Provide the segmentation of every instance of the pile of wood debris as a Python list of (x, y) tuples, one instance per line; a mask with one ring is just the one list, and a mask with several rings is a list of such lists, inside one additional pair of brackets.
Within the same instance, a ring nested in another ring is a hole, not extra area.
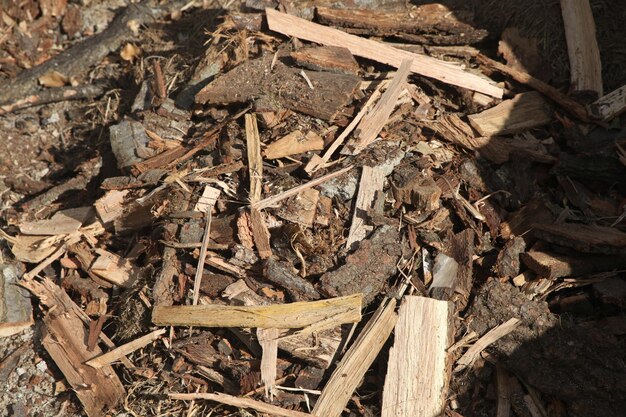
[[(586, 105), (523, 70), (529, 52), (501, 45), (506, 65), (479, 51), (489, 34), (439, 4), (382, 11), (327, 8), (262, 7), (248, 1), (247, 10), (224, 13), (196, 66), (181, 74), (170, 70), (162, 57), (142, 57), (137, 43), (126, 43), (149, 19), (199, 12), (175, 2), (159, 9), (146, 0), (122, 12), (106, 30), (22, 73), (0, 96), (0, 114), (62, 100), (101, 96), (108, 87), (101, 82), (80, 86), (71, 76), (115, 51), (135, 70), (150, 74), (106, 134), (114, 159), (93, 155), (71, 176), (5, 212), (1, 234), (7, 249), (0, 284), (0, 334), (7, 336), (33, 326), (33, 303), (41, 344), (88, 415), (236, 415), (307, 416), (568, 416), (621, 415), (626, 409), (623, 363), (626, 250), (625, 200), (626, 138), (618, 117), (626, 107), (626, 87), (605, 95), (589, 2), (561, 1), (574, 91), (595, 97)], [(16, 352), (1, 359), (0, 375), (9, 381)], [(96, 192), (69, 197), (96, 184)]]

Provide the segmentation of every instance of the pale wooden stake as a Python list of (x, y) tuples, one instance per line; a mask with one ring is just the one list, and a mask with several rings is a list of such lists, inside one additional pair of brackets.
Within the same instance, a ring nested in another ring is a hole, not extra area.
[(294, 328), (303, 328), (331, 317), (337, 317), (342, 319), (335, 324), (359, 322), (361, 318), (362, 294), (356, 294), (348, 296), (307, 302), (301, 302), (263, 306), (226, 306), (220, 305), (180, 306), (154, 306), (152, 320), (155, 324), (160, 325), (213, 327)]
[(246, 142), (250, 184), (250, 190), (249, 197), (251, 202), (254, 203), (261, 199), (262, 189), (263, 163), (260, 146), (260, 139), (255, 115), (245, 114), (245, 121)]
[(199, 257), (194, 280), (194, 286), (193, 291), (192, 304), (196, 305), (198, 302), (205, 261), (207, 256), (207, 247), (210, 241), (210, 234), (212, 219), (212, 210), (220, 194), (220, 190), (206, 185), (203, 195), (207, 199), (205, 208), (207, 216), (205, 228), (202, 243), (200, 249)]
[(272, 416), (289, 417), (316, 417), (313, 415), (297, 411), (285, 409), (248, 398), (241, 398), (221, 393), (202, 393), (180, 394), (170, 393), (169, 397), (173, 399), (190, 401), (200, 399), (208, 400), (236, 407), (246, 408), (250, 408)]
[(146, 346), (156, 340), (168, 330), (166, 329), (158, 329), (154, 331), (116, 348), (108, 352), (87, 361), (86, 364), (95, 368), (101, 368), (102, 366), (109, 365), (127, 355), (141, 348)]
[(399, 309), (399, 317), (395, 329), (394, 344), (389, 353), (388, 368), (384, 386), (381, 417), (430, 417), (442, 415), (444, 411), (450, 374), (450, 363), (447, 349), (453, 341), (453, 331), (451, 303), (424, 297), (406, 296)]
[(570, 65), (570, 80), (575, 91), (595, 91), (599, 96), (603, 96), (602, 69), (600, 55), (596, 38), (596, 28), (589, 0), (560, 0)]
[(370, 319), (355, 342), (348, 350), (335, 370), (323, 390), (313, 410), (313, 414), (326, 417), (339, 417), (350, 399), (354, 391), (360, 383), (365, 373), (375, 359), (383, 345), (391, 333), (397, 321), (397, 315), (395, 311), (396, 299), (386, 299)]
[(412, 60), (403, 60), (388, 87), (371, 111), (366, 114), (357, 128), (355, 136), (352, 140), (348, 142), (341, 153), (355, 155), (359, 153), (374, 141), (388, 120), (406, 83), (410, 70), (412, 64)]
[(459, 372), (472, 364), (483, 350), (490, 345), (502, 337), (510, 333), (520, 324), (520, 320), (516, 318), (511, 318), (506, 322), (492, 329), (474, 343), (457, 362), (457, 366), (455, 367), (454, 372)]
[(273, 398), (274, 388), (277, 372), (278, 338), (280, 334), (280, 330), (276, 328), (267, 328), (269, 329), (258, 328), (256, 333), (258, 341), (262, 349), (262, 356), (260, 368), (261, 372), (261, 377), (265, 390), (265, 396), (270, 398), (270, 401)]
[(371, 40), (352, 35), (342, 31), (321, 25), (290, 15), (266, 8), (267, 19), (270, 30), (300, 39), (327, 45), (343, 47), (348, 49), (355, 55), (374, 60), (398, 68), (405, 59), (413, 60), (411, 71), (415, 73), (439, 80), (443, 82), (483, 93), (499, 98), (503, 96), (503, 90), (495, 85), (488, 79), (466, 72), (459, 66), (434, 58), (405, 51)]
[(372, 229), (373, 231), (373, 226), (367, 224), (367, 212), (371, 207), (374, 200), (376, 191), (382, 191), (385, 177), (384, 171), (379, 167), (375, 167), (363, 166), (361, 177), (350, 228), (345, 247), (349, 250), (355, 242), (363, 240)]

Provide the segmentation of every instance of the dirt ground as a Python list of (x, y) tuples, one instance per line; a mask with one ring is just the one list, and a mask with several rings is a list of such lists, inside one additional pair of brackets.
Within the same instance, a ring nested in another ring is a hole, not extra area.
[[(151, 203), (142, 211), (129, 203), (125, 209), (133, 214), (98, 237), (96, 245), (141, 264), (138, 282), (128, 289), (96, 284), (105, 295), (109, 316), (103, 330), (118, 345), (151, 331), (150, 308), (158, 303), (188, 303), (198, 260), (198, 246), (181, 246), (169, 252), (165, 243), (194, 244), (203, 240), (205, 218), (190, 214), (207, 182), (222, 189), (212, 229), (211, 251), (232, 268), (205, 267), (201, 298), (225, 305), (223, 291), (243, 275), (254, 294), (272, 302), (301, 301), (364, 293), (366, 319), (401, 280), (400, 263), (409, 271), (411, 292), (455, 302), (455, 343), (473, 331), (480, 336), (514, 316), (520, 326), (488, 348), (470, 368), (452, 374), (446, 416), (495, 416), (503, 377), (509, 385), (512, 416), (617, 416), (626, 413), (626, 335), (624, 266), (589, 268), (575, 276), (541, 277), (520, 254), (543, 250), (570, 259), (581, 257), (594, 264), (626, 258), (626, 241), (568, 244), (548, 230), (527, 233), (531, 223), (599, 226), (625, 234), (623, 177), (626, 165), (615, 149), (625, 142), (624, 115), (601, 127), (581, 122), (554, 105), (550, 122), (526, 132), (537, 146), (531, 157), (522, 151), (499, 162), (447, 140), (434, 123), (450, 114), (469, 115), (486, 109), (468, 91), (415, 75), (408, 79), (420, 91), (395, 108), (379, 140), (358, 155), (336, 157), (324, 173), (353, 164), (354, 170), (321, 185), (315, 220), (306, 226), (295, 198), (267, 217), (274, 263), (259, 260), (259, 245), (245, 246), (239, 219), (248, 201), (247, 141), (243, 119), (228, 119), (250, 105), (258, 115), (263, 148), (294, 130), (317, 132), (325, 150), (358, 112), (372, 89), (325, 101), (337, 114), (320, 107), (305, 111), (320, 99), (310, 92), (289, 57), (303, 42), (272, 34), (261, 20), (262, 9), (279, 5), (272, 1), (202, 1), (159, 3), (166, 11), (145, 21), (117, 47), (81, 73), (64, 74), (63, 89), (88, 84), (105, 86), (95, 97), (45, 104), (0, 114), (0, 229), (16, 237), (23, 222), (49, 218), (58, 210), (91, 205), (111, 189), (102, 184), (114, 177), (139, 178), (125, 202), (145, 198)], [(220, 328), (205, 331), (184, 329), (128, 356), (138, 368), (114, 367), (127, 395), (108, 415), (263, 415), (209, 402), (178, 403), (165, 397), (167, 392), (228, 392), (228, 384), (197, 369), (207, 367), (234, 384), (231, 393), (263, 399), (257, 352), (248, 335)], [(0, 84), (10, 85), (18, 76), (106, 29), (116, 14), (134, 2), (106, 0), (3, 0), (0, 5)], [(495, 59), (505, 30), (522, 33), (515, 43), (537, 46), (526, 70), (562, 91), (569, 92), (569, 65), (558, 1), (443, 1), (463, 21), (488, 32), (483, 40), (470, 46)], [(42, 344), (46, 307), (33, 295), (34, 326), (15, 335), (0, 338), (0, 416), (85, 416), (77, 395)], [(221, 126), (215, 140), (189, 161), (151, 180), (119, 167), (121, 157), (112, 144), (112, 128), (133, 119), (159, 128), (158, 148), (150, 156), (184, 143), (199, 143), (212, 128)], [(625, 9), (619, 0), (591, 2), (595, 17), (606, 93), (626, 84)], [(351, 252), (346, 248), (362, 167), (382, 167), (388, 179), (366, 214), (373, 232)], [(390, 339), (364, 377), (343, 416), (379, 416)], [(322, 391), (333, 365), (301, 358), (294, 350), (279, 355), (277, 379), (296, 387)], [(302, 170), (312, 153), (265, 161), (263, 195), (275, 195), (309, 180)], [(428, 289), (440, 253), (453, 260), (468, 287), (439, 295)], [(359, 57), (357, 74), (336, 76), (326, 95), (378, 78), (391, 68)], [(143, 85), (152, 87), (158, 61), (166, 90), (177, 110), (158, 114), (154, 105), (137, 108)], [(73, 265), (75, 254), (42, 270), (60, 284), (73, 276), (88, 279), (93, 275)], [(425, 184), (439, 188), (436, 205), (402, 195), (402, 188), (422, 175)], [(308, 412), (309, 393), (282, 391), (274, 403), (284, 408)], [(198, 105), (191, 101), (217, 75), (215, 86), (238, 97)], [(40, 262), (18, 262), (9, 239), (0, 239), (0, 263), (28, 271)], [(417, 45), (432, 55), (480, 70), (470, 55), (442, 53), (441, 45)], [(95, 290), (66, 289), (82, 310), (93, 306)], [(287, 11), (312, 16), (313, 2), (280, 2)], [(527, 89), (497, 73), (490, 73), (512, 95)], [(418, 97), (431, 97), (424, 116), (417, 115)], [(460, 202), (459, 193), (480, 210), (478, 215)], [(177, 271), (159, 288), (167, 265)], [(380, 11), (406, 6), (380, 1)], [(321, 334), (317, 348), (338, 335)], [(372, 2), (348, 2), (344, 7), (367, 6)], [(457, 361), (468, 344), (450, 353)], [(201, 177), (216, 167), (226, 172)], [(527, 404), (533, 401), (544, 406), (537, 411)], [(279, 81), (265, 74), (286, 73)], [(162, 127), (162, 119), (180, 122)], [(572, 94), (583, 103), (593, 100)]]

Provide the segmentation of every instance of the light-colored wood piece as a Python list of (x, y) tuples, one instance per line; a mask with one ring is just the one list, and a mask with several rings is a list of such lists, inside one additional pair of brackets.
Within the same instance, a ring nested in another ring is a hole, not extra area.
[(264, 154), (267, 159), (277, 159), (292, 155), (300, 154), (305, 152), (322, 150), (324, 146), (324, 140), (316, 133), (312, 131), (305, 133), (299, 130), (296, 130), (269, 144), (264, 150)]
[(261, 375), (261, 379), (264, 385), (265, 391), (265, 396), (272, 399), (273, 395), (275, 382), (277, 375), (278, 338), (280, 334), (279, 328), (271, 328), (267, 329), (259, 328), (257, 331), (257, 338), (263, 352), (260, 367)]
[(263, 162), (261, 154), (260, 141), (256, 117), (255, 115), (245, 114), (245, 122), (246, 142), (248, 163), (250, 182), (250, 188), (249, 197), (251, 202), (254, 203), (261, 199), (262, 191)]
[(450, 374), (450, 365), (447, 350), (453, 340), (452, 308), (451, 303), (424, 297), (408, 296), (403, 299), (399, 310), (395, 333), (394, 346), (390, 349), (387, 373), (384, 386), (381, 417), (430, 417), (442, 415), (444, 411)]
[(236, 407), (253, 409), (271, 416), (288, 417), (315, 417), (315, 415), (286, 409), (276, 406), (268, 404), (248, 398), (242, 398), (220, 393), (205, 393), (175, 394), (173, 393), (168, 395), (172, 399), (190, 401), (202, 399), (216, 402)]
[(205, 186), (202, 196), (198, 200), (194, 208), (194, 211), (204, 213), (206, 213), (214, 207), (221, 193), (219, 189), (209, 186)]
[(372, 110), (365, 115), (359, 125), (355, 130), (355, 134), (352, 140), (348, 141), (341, 153), (355, 155), (359, 153), (374, 141), (387, 122), (405, 86), (410, 71), (412, 60), (403, 60), (398, 70), (391, 81), (388, 87), (383, 94)]
[(206, 197), (206, 201), (203, 201), (203, 206), (199, 207), (206, 209), (207, 218), (203, 235), (202, 243), (201, 243), (198, 262), (194, 279), (194, 283), (192, 299), (192, 304), (197, 305), (199, 298), (201, 284), (207, 253), (207, 247), (210, 241), (210, 235), (212, 220), (212, 210), (221, 192), (220, 190), (207, 185), (203, 192), (203, 197)]
[(278, 211), (276, 214), (283, 219), (309, 227), (313, 225), (317, 209), (317, 205), (320, 198), (320, 191), (310, 188), (299, 192), (289, 203), (285, 205), (283, 210)]
[(504, 323), (492, 329), (476, 341), (464, 354), (457, 362), (457, 366), (455, 367), (454, 372), (459, 372), (472, 364), (483, 350), (490, 345), (502, 337), (505, 336), (514, 330), (520, 324), (520, 320), (516, 318), (512, 318)]
[(24, 222), (19, 225), (20, 232), (29, 235), (50, 235), (69, 234), (77, 231), (88, 217), (91, 207), (83, 207), (79, 208), (63, 210), (56, 213), (50, 219), (31, 222)]
[(588, 106), (591, 114), (606, 122), (620, 115), (626, 111), (626, 85), (625, 85), (603, 96)]
[(373, 230), (373, 226), (368, 224), (368, 217), (367, 212), (372, 206), (375, 196), (376, 191), (382, 191), (385, 178), (385, 172), (379, 167), (375, 167), (363, 166), (357, 197), (355, 203), (350, 230), (346, 242), (346, 248), (350, 249), (354, 243), (362, 240)]
[(378, 354), (391, 333), (397, 321), (397, 315), (395, 311), (396, 299), (386, 299), (370, 319), (355, 342), (348, 350), (326, 384), (313, 410), (313, 414), (326, 417), (339, 417), (370, 366)]
[(115, 285), (125, 288), (130, 287), (137, 277), (138, 271), (136, 267), (129, 261), (116, 254), (107, 251), (103, 249), (95, 249), (95, 251), (98, 256), (94, 261), (89, 268), (94, 274)]
[(373, 91), (368, 100), (351, 122), (333, 142), (324, 153), (322, 157), (314, 155), (304, 168), (305, 172), (310, 175), (322, 168), (330, 159), (336, 150), (343, 144), (345, 140), (352, 132), (360, 122), (364, 116), (368, 113), (382, 94), (383, 89), (390, 83), (386, 81), (379, 82), (375, 90)]
[(43, 319), (45, 326), (42, 332), (42, 344), (74, 390), (89, 417), (104, 417), (109, 409), (115, 406), (126, 394), (121, 382), (111, 366), (104, 366), (98, 369), (87, 366), (85, 362), (103, 353), (97, 345), (90, 353), (86, 344), (88, 337), (88, 332), (78, 313), (80, 309), (61, 288), (56, 285), (47, 277), (40, 281), (32, 280), (20, 282), (30, 291), (37, 296), (48, 311)]
[(109, 365), (123, 357), (137, 350), (146, 346), (156, 340), (168, 330), (166, 329), (158, 329), (154, 331), (138, 338), (101, 355), (87, 361), (86, 364), (94, 368), (100, 368), (106, 365)]
[(547, 124), (552, 120), (552, 112), (547, 102), (540, 93), (532, 91), (530, 92), (522, 93), (491, 108), (479, 113), (467, 116), (471, 125), (478, 131), (481, 136), (491, 136), (501, 134), (506, 134), (517, 133)]
[(190, 306), (157, 306), (153, 309), (152, 320), (157, 325), (216, 327), (287, 328), (303, 328), (332, 317), (338, 317), (342, 319), (335, 324), (359, 322), (361, 318), (362, 294), (356, 294), (348, 296), (308, 302), (301, 302), (264, 306), (232, 306), (212, 305)]
[(267, 8), (266, 13), (270, 30), (300, 39), (327, 45), (344, 47), (348, 49), (355, 55), (393, 66), (398, 68), (405, 59), (413, 60), (411, 71), (440, 81), (500, 98), (503, 93), (502, 89), (496, 86), (489, 80), (473, 74), (466, 72), (460, 67), (438, 59), (405, 51), (371, 40), (352, 35), (342, 31), (321, 25)]
[(251, 207), (250, 212), (250, 226), (256, 248), (261, 259), (268, 259), (272, 254), (270, 242), (270, 233), (265, 221), (264, 217), (260, 210), (254, 207)]
[(97, 213), (104, 225), (110, 225), (113, 221), (122, 216), (124, 209), (123, 203), (126, 196), (129, 192), (129, 190), (110, 190), (106, 192), (104, 196), (97, 200), (94, 204)]
[(603, 96), (602, 69), (600, 55), (596, 38), (596, 28), (589, 0), (560, 0), (570, 65), (570, 80), (575, 91), (595, 91), (599, 96)]
[(270, 197), (264, 199), (252, 204), (253, 208), (261, 209), (270, 207), (281, 201), (297, 194), (306, 189), (316, 186), (334, 178), (340, 176), (349, 171), (354, 167), (351, 165), (318, 178), (285, 191), (277, 195)]

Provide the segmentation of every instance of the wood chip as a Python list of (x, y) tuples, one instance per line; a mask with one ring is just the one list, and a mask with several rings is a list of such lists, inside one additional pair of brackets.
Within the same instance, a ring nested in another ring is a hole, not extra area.
[(365, 238), (373, 229), (373, 225), (368, 224), (369, 220), (368, 212), (372, 207), (375, 195), (377, 191), (382, 191), (385, 178), (385, 173), (383, 169), (379, 167), (373, 167), (363, 166), (362, 171), (361, 178), (353, 212), (352, 220), (346, 242), (346, 248), (351, 249), (354, 243), (358, 242)]
[(126, 355), (146, 346), (156, 340), (162, 335), (166, 333), (168, 329), (158, 329), (150, 333), (118, 347), (108, 352), (87, 361), (86, 364), (95, 368), (100, 368), (106, 365), (109, 365)]
[(510, 333), (520, 324), (520, 320), (516, 318), (511, 318), (506, 322), (492, 329), (475, 342), (464, 354), (457, 362), (454, 372), (459, 372), (473, 364), (483, 350), (494, 342)]
[(276, 159), (312, 151), (322, 150), (324, 146), (324, 139), (314, 132), (310, 131), (305, 134), (301, 131), (297, 130), (269, 144), (265, 149), (264, 152), (265, 157), (269, 159)]

